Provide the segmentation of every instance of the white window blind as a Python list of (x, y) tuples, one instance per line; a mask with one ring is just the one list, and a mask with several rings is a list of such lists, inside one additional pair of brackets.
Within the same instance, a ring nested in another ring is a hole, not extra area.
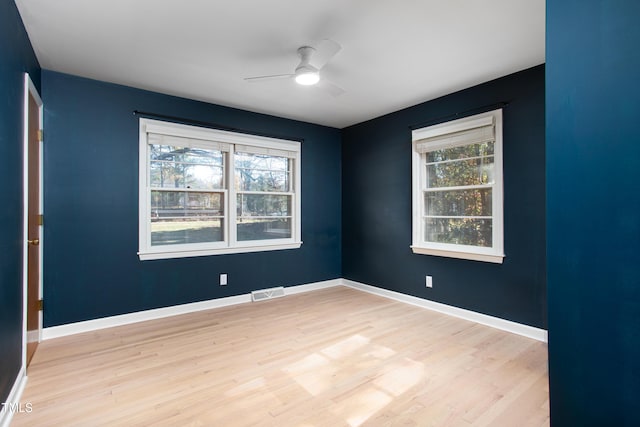
[(298, 153), (295, 151), (290, 151), (270, 148), (264, 147), (243, 145), (235, 144), (235, 151), (242, 153), (264, 155), (277, 157), (296, 158)]
[(493, 116), (454, 125), (437, 125), (426, 129), (422, 131), (414, 131), (413, 139), (416, 145), (416, 150), (419, 154), (437, 150), (444, 148), (452, 148), (466, 145), (490, 142), (495, 141), (495, 126)]
[(190, 138), (179, 136), (158, 134), (154, 133), (148, 133), (148, 137), (147, 141), (149, 145), (161, 145), (178, 147), (189, 148), (206, 148), (212, 150), (222, 151), (226, 152), (230, 151), (231, 144), (209, 140)]

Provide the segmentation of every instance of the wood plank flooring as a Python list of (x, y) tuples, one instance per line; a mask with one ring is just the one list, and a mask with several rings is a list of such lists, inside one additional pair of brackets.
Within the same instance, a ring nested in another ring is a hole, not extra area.
[(257, 303), (250, 303), (97, 331), (42, 342), (28, 371), (29, 379), (20, 402), (32, 404), (33, 412), (15, 414), (12, 426), (299, 426), (307, 427), (372, 426), (549, 426), (547, 344), (348, 288), (336, 287)]

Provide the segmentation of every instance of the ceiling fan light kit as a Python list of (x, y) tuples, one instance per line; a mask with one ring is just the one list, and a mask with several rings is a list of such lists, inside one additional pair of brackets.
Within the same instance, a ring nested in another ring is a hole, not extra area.
[(314, 47), (306, 46), (298, 48), (297, 52), (301, 59), (301, 61), (295, 71), (295, 81), (301, 85), (312, 85), (317, 84), (320, 78), (318, 69), (317, 69), (309, 64), (311, 56), (315, 51)]
[(319, 72), (311, 67), (301, 66), (296, 69), (295, 76), (295, 80), (297, 84), (304, 85), (314, 85), (318, 83), (320, 79)]
[[(308, 86), (315, 85), (319, 83), (321, 79), (320, 72), (330, 59), (337, 54), (341, 47), (336, 41), (325, 39), (318, 44), (316, 48), (309, 46), (303, 46), (297, 49), (297, 53), (300, 58), (300, 62), (296, 68), (294, 74), (284, 74), (244, 78), (246, 82), (255, 82), (286, 78), (293, 78), (297, 84)], [(341, 88), (327, 81), (323, 78), (322, 88), (334, 96), (338, 96), (345, 91)]]

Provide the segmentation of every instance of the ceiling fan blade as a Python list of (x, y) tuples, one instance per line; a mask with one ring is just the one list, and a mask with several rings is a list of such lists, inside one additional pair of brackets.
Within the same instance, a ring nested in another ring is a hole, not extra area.
[(345, 91), (344, 89), (325, 79), (321, 79), (318, 84), (318, 87), (335, 97), (342, 95)]
[(282, 79), (287, 78), (291, 78), (295, 76), (295, 74), (281, 74), (279, 75), (271, 75), (254, 77), (244, 78), (245, 81), (250, 82), (260, 82), (272, 80)]
[(316, 45), (314, 54), (310, 57), (309, 64), (311, 65), (319, 70), (323, 68), (342, 48), (340, 44), (332, 40), (328, 39), (324, 39)]

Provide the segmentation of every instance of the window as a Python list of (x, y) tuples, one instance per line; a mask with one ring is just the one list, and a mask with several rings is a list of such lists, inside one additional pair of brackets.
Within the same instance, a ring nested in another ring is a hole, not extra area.
[(413, 155), (413, 238), (412, 249), (414, 253), (451, 257), (498, 263), (503, 262), (503, 193), (502, 170), (502, 109), (489, 112), (412, 131)]
[(282, 140), (140, 118), (139, 237), (139, 257), (144, 260), (298, 248), (301, 244), (300, 207), (300, 143), (296, 141)]

